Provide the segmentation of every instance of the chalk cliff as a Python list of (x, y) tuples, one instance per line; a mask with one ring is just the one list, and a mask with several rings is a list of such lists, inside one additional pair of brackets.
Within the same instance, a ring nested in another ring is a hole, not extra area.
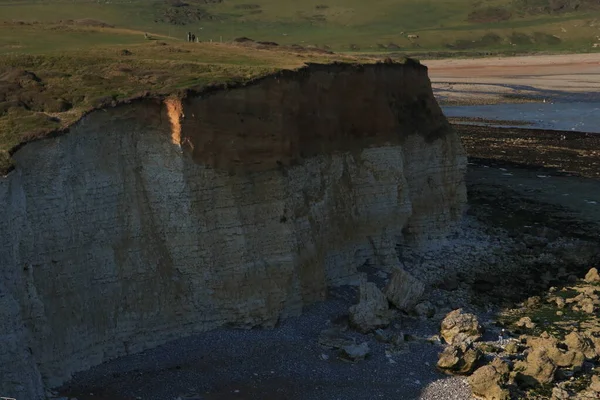
[(452, 222), (460, 218), (466, 198), (463, 177), (466, 159), (460, 142), (434, 100), (426, 68), (416, 63), (363, 65), (313, 65), (263, 78), (246, 86), (190, 95), (183, 99), (146, 99), (89, 114), (63, 135), (29, 143), (13, 154), (17, 168), (0, 181), (0, 395), (26, 400), (43, 398), (45, 389), (66, 381), (72, 374), (109, 359), (157, 345), (171, 339), (222, 326), (273, 326), (281, 318), (301, 313), (302, 306), (325, 298), (326, 286), (352, 282), (358, 266), (368, 262), (387, 268), (396, 264), (395, 244), (400, 240), (417, 244), (443, 236)]

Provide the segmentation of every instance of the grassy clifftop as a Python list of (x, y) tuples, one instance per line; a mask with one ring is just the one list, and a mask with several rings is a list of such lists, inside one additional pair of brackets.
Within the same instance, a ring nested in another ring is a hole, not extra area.
[(286, 68), (298, 68), (308, 61), (314, 62), (351, 61), (353, 58), (287, 48), (263, 49), (255, 44), (237, 45), (184, 43), (148, 39), (146, 43), (124, 46), (116, 45), (35, 55), (21, 54), (0, 56), (0, 174), (7, 171), (10, 166), (9, 151), (20, 144), (68, 126), (91, 110), (144, 96), (167, 96), (186, 89), (200, 90), (210, 84), (239, 83)]

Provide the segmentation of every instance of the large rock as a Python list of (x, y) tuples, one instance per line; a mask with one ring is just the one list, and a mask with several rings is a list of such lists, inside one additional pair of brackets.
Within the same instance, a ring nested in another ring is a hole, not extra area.
[(571, 400), (572, 396), (570, 392), (564, 388), (560, 387), (554, 387), (552, 390), (552, 395), (551, 400)]
[(412, 311), (413, 309), (420, 301), (424, 292), (424, 284), (407, 272), (399, 268), (394, 271), (390, 280), (384, 291), (385, 295), (391, 303), (399, 309), (405, 311)]
[[(589, 390), (598, 394), (600, 394), (600, 376), (596, 375), (593, 375), (591, 379), (591, 384), (590, 382)], [(596, 396), (599, 398), (600, 398), (600, 396)]]
[(349, 308), (349, 316), (350, 324), (362, 333), (367, 333), (389, 325), (391, 318), (388, 301), (384, 294), (380, 291), (374, 283), (362, 281), (360, 286), (359, 293), (359, 303)]
[(477, 340), (481, 337), (483, 330), (475, 315), (467, 313), (463, 313), (462, 309), (458, 309), (447, 314), (441, 324), (441, 329), (440, 333), (441, 335), (447, 343), (452, 344), (458, 340), (462, 340), (466, 338), (473, 341)]
[(583, 354), (587, 360), (591, 360), (597, 357), (596, 349), (593, 342), (589, 338), (578, 332), (571, 332), (565, 337), (564, 342), (568, 347), (568, 349), (575, 352), (579, 352)]
[(465, 341), (458, 344), (447, 346), (440, 355), (438, 361), (437, 366), (444, 371), (453, 374), (465, 375), (471, 373), (476, 368), (477, 364), (483, 355), (480, 350), (474, 347), (472, 343), (468, 341)]
[(493, 362), (489, 365), (484, 366), (476, 370), (467, 380), (471, 387), (473, 394), (486, 400), (510, 400), (510, 392), (505, 386), (508, 381), (509, 375), (509, 367), (507, 363), (496, 357)]
[(356, 346), (355, 344), (344, 346), (341, 350), (341, 354), (340, 354), (342, 358), (354, 362), (362, 360), (371, 352), (369, 348), (368, 343), (364, 342)]
[(533, 351), (540, 350), (544, 352), (557, 367), (566, 368), (577, 370), (581, 369), (585, 360), (585, 356), (581, 351), (575, 350), (563, 350), (561, 347), (559, 341), (555, 338), (547, 336), (543, 337), (527, 337), (527, 344)]
[(531, 329), (535, 328), (536, 324), (532, 321), (530, 317), (522, 317), (514, 324), (518, 327), (529, 329)]
[[(565, 368), (574, 371), (580, 370), (585, 360), (584, 352), (577, 350), (566, 350), (561, 349), (558, 340), (548, 335), (544, 335), (541, 337), (527, 337), (527, 344), (530, 348), (529, 353), (524, 361), (520, 361), (515, 364), (515, 370), (519, 371), (517, 378), (521, 385), (528, 387), (547, 384), (551, 383), (555, 378), (555, 374), (558, 368)], [(572, 335), (568, 341), (574, 348), (578, 343), (578, 337)]]
[(530, 387), (547, 384), (551, 383), (554, 379), (554, 375), (557, 369), (557, 367), (549, 356), (544, 348), (537, 348), (529, 353), (525, 361), (520, 361), (515, 364), (515, 370), (519, 371), (517, 375), (517, 380), (519, 384), (525, 387)]
[(592, 375), (590, 385), (584, 390), (578, 393), (575, 399), (577, 400), (581, 400), (600, 399), (600, 377), (597, 375)]
[(595, 268), (591, 268), (587, 273), (584, 279), (586, 283), (596, 283), (600, 282), (600, 275), (597, 269)]
[(600, 357), (600, 337), (598, 337), (591, 335), (587, 335), (586, 337), (593, 343), (596, 353), (597, 356)]

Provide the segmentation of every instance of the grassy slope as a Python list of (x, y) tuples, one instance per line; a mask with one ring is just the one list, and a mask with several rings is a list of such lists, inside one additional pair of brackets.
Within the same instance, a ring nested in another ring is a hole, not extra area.
[[(407, 50), (442, 50), (459, 41), (461, 47), (511, 49), (511, 35), (516, 32), (528, 35), (532, 38), (535, 32), (559, 36), (560, 43), (545, 43), (542, 39), (528, 44), (522, 41), (516, 43), (519, 49), (585, 50), (589, 50), (600, 33), (600, 7), (576, 11), (538, 12), (526, 12), (517, 2), (550, 2), (547, 0), (329, 0), (224, 0), (220, 3), (206, 5), (204, 0), (186, 0), (188, 7), (170, 7), (171, 11), (203, 9), (214, 18), (197, 20), (181, 18), (175, 20), (188, 25), (167, 24), (165, 17), (170, 0), (0, 0), (0, 20), (20, 20), (50, 22), (67, 19), (94, 18), (116, 25), (184, 39), (186, 31), (192, 30), (203, 40), (226, 41), (242, 36), (288, 44), (328, 45), (335, 50), (349, 50), (352, 44), (360, 51), (378, 50), (377, 44), (394, 43)], [(469, 12), (500, 6), (512, 15), (508, 21), (468, 21)], [(23, 45), (24, 39), (10, 32), (0, 32), (0, 54)], [(503, 39), (495, 43), (479, 42), (480, 37), (491, 32), (497, 34)], [(408, 33), (420, 34), (418, 41), (411, 41), (406, 37)], [(27, 50), (34, 51), (40, 46), (28, 45)], [(567, 2), (571, 0), (553, 0)]]
[[(71, 49), (60, 51), (50, 51), (46, 54), (8, 54), (0, 57), (0, 174), (10, 166), (9, 151), (19, 144), (58, 129), (68, 126), (90, 110), (145, 95), (167, 96), (183, 89), (200, 89), (210, 83), (242, 82), (286, 68), (295, 68), (303, 65), (306, 61), (323, 62), (355, 59), (350, 57), (311, 53), (295, 53), (285, 49), (269, 51), (251, 47), (222, 44), (192, 44), (166, 40), (144, 40), (140, 33), (133, 34), (107, 28), (77, 28), (70, 36), (89, 36), (98, 42), (107, 37), (109, 42), (122, 42), (128, 45), (97, 45), (90, 49)], [(47, 44), (63, 39), (64, 30), (60, 34), (43, 36)], [(139, 41), (140, 36), (143, 42), (136, 44), (131, 42)]]

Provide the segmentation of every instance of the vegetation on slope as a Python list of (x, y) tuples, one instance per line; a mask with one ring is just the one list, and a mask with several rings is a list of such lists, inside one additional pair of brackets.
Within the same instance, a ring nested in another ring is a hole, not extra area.
[(353, 59), (322, 53), (294, 52), (290, 49), (268, 50), (254, 44), (233, 45), (184, 43), (150, 40), (145, 43), (126, 46), (107, 46), (86, 50), (75, 50), (39, 55), (6, 55), (0, 58), (0, 175), (10, 167), (9, 151), (20, 144), (68, 126), (90, 110), (145, 96), (167, 96), (183, 90), (200, 90), (210, 84), (239, 83), (286, 68), (298, 68), (306, 62), (328, 62), (346, 59)]

